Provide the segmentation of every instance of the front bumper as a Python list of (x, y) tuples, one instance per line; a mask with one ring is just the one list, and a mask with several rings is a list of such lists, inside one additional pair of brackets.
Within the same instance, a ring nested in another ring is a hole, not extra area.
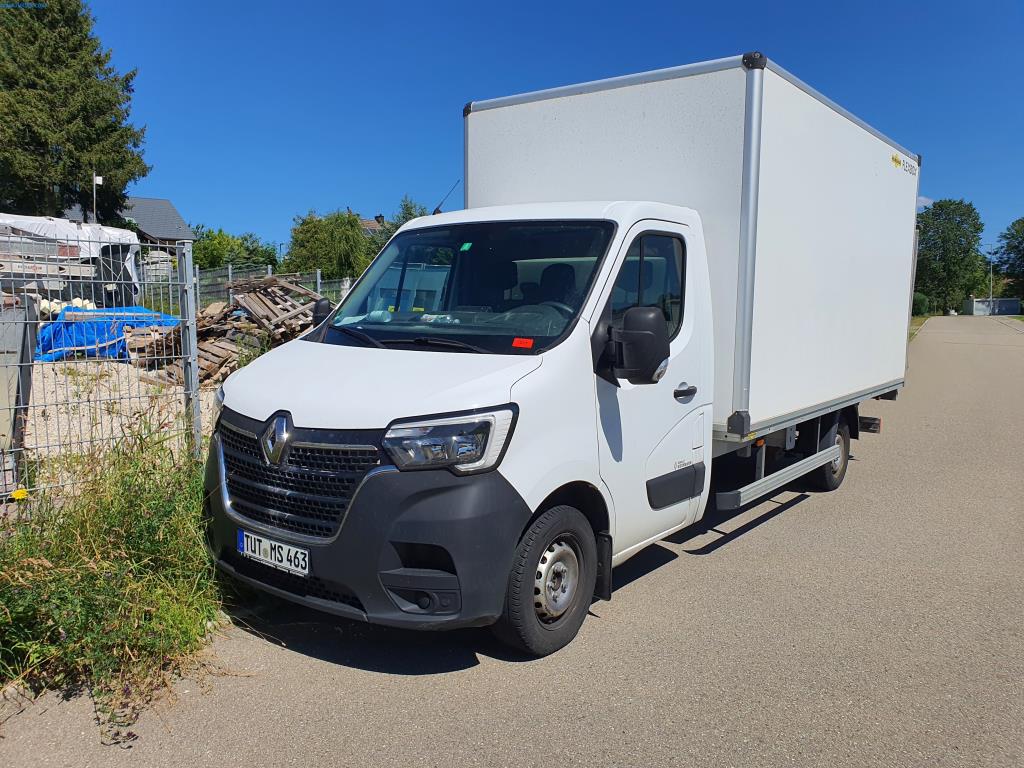
[[(386, 466), (368, 473), (357, 488), (338, 533), (330, 538), (303, 536), (254, 522), (233, 510), (228, 496), (219, 435), (212, 437), (205, 478), (208, 546), (219, 568), (241, 581), (291, 601), (348, 618), (397, 627), (439, 629), (491, 624), (500, 616), (515, 547), (530, 517), (529, 507), (498, 471), (458, 477), (445, 470), (402, 472)], [(310, 550), (310, 576), (293, 575), (239, 556), (235, 548), (239, 527)]]

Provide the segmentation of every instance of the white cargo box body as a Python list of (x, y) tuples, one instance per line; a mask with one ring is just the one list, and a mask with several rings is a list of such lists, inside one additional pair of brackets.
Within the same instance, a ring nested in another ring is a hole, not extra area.
[(693, 208), (702, 217), (710, 269), (716, 362), (714, 402), (716, 438), (737, 439), (799, 421), (799, 417), (894, 390), (903, 384), (914, 265), (914, 240), (919, 159), (763, 57), (749, 55), (466, 105), (465, 207), (569, 200), (651, 200)]

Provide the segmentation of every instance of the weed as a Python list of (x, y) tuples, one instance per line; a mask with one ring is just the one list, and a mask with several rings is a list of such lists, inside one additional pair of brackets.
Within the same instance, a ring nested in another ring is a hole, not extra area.
[(219, 619), (220, 601), (214, 571), (204, 546), (202, 467), (184, 450), (181, 435), (167, 425), (144, 419), (114, 447), (93, 455), (79, 457), (82, 481), (74, 487), (40, 491), (6, 532), (0, 532), (0, 687), (15, 682), (33, 689), (89, 690), (106, 725), (116, 731), (131, 722), (139, 707), (166, 683), (167, 676), (188, 669)]

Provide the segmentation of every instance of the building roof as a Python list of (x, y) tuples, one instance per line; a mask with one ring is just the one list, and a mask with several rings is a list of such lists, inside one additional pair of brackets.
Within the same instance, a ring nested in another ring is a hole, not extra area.
[[(128, 197), (126, 206), (120, 213), (123, 218), (134, 222), (142, 234), (156, 240), (195, 240), (194, 234), (171, 201), (167, 199), (142, 197)], [(84, 214), (80, 206), (76, 205), (65, 212), (65, 218), (74, 221), (85, 221)]]
[(361, 227), (366, 235), (373, 235), (380, 231), (383, 225), (383, 220), (360, 218)]
[(153, 238), (161, 240), (195, 240), (194, 234), (170, 200), (161, 198), (129, 197), (128, 204), (120, 214), (125, 218), (135, 222), (140, 231)]

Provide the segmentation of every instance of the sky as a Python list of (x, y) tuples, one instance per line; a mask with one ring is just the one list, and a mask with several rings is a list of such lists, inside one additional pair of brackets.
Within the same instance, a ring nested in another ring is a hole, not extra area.
[[(431, 210), (462, 175), (462, 107), (466, 102), (733, 55), (757, 49), (905, 147), (922, 155), (921, 196), (926, 199), (963, 198), (976, 204), (986, 225), (982, 245), (994, 244), (1000, 231), (1024, 213), (1024, 76), (1019, 45), (1024, 37), (1024, 2), (1013, 0), (902, 2), (634, 2), (398, 3), (193, 1), (126, 3), (122, 0), (92, 0), (97, 33), (119, 70), (138, 69), (132, 119), (146, 128), (145, 158), (153, 170), (129, 190), (134, 195), (170, 198), (186, 220), (286, 244), (295, 215), (349, 208), (365, 217), (393, 213), (405, 193)], [(461, 184), (443, 207), (450, 210), (463, 207)]]

